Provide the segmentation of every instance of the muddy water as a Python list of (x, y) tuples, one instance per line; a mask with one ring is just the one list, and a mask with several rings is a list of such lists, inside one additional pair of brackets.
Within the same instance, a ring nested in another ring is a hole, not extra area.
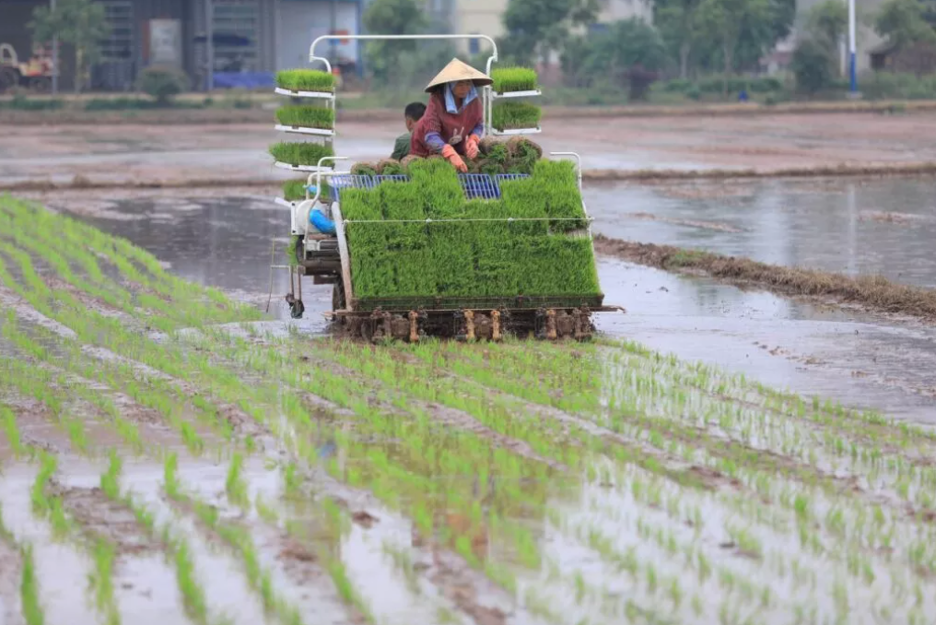
[[(631, 338), (687, 359), (710, 362), (769, 384), (801, 393), (833, 397), (854, 406), (878, 409), (898, 418), (936, 421), (936, 331), (926, 327), (885, 322), (863, 313), (813, 306), (759, 292), (749, 292), (703, 280), (686, 278), (609, 259), (601, 259), (599, 272), (607, 303), (624, 306), (629, 312), (600, 315), (597, 321), (600, 331)], [(277, 240), (277, 263), (282, 263), (287, 215), (263, 196), (221, 198), (156, 198), (113, 201), (82, 217), (101, 229), (127, 238), (158, 256), (183, 278), (219, 287), (264, 308), (269, 294), (271, 240)], [(750, 210), (730, 204), (717, 215), (718, 199), (665, 198), (658, 189), (628, 188), (621, 197), (643, 198), (644, 205), (628, 205), (628, 210), (647, 211), (659, 206), (683, 206), (683, 213), (671, 212), (669, 216), (687, 215), (690, 201), (700, 207), (693, 219), (730, 223), (738, 232), (711, 231), (647, 219), (612, 217), (609, 190), (588, 191), (589, 209), (597, 219), (597, 229), (610, 235), (712, 248), (776, 262), (831, 264), (835, 246), (821, 247), (816, 233), (813, 256), (790, 257), (798, 248), (771, 242), (771, 218), (789, 225), (801, 218), (800, 228), (809, 231), (801, 206), (773, 212), (747, 195), (736, 195), (731, 201), (759, 207), (760, 219)], [(330, 309), (330, 288), (304, 283), (305, 318), (295, 323), (306, 332), (322, 332), (327, 328), (322, 313)], [(284, 321), (290, 318), (283, 297), (290, 285), (285, 271), (274, 271), (271, 314)], [(900, 229), (894, 236), (921, 237), (916, 228), (862, 221), (860, 227)], [(794, 194), (778, 184), (755, 185), (756, 193)], [(920, 216), (925, 215), (922, 184), (911, 184)], [(824, 196), (831, 207), (841, 194), (833, 189)], [(889, 260), (895, 272), (902, 266), (897, 257)], [(864, 258), (856, 251), (852, 257), (856, 263)], [(811, 196), (800, 190), (803, 202)], [(868, 233), (869, 246), (877, 241)], [(831, 217), (818, 223), (832, 223)]]
[[(248, 299), (265, 309), (269, 300), (270, 313), (282, 319), (290, 319), (289, 310), (282, 297), (289, 291), (288, 272), (279, 268), (272, 271), (272, 300), (270, 300), (271, 257), (277, 265), (286, 264), (285, 248), (288, 244), (289, 215), (286, 209), (272, 203), (272, 197), (256, 195), (248, 197), (179, 199), (171, 198), (124, 199), (111, 202), (96, 202), (88, 212), (81, 210), (80, 217), (107, 232), (122, 236), (153, 253), (178, 275), (188, 280), (218, 287), (238, 299)], [(331, 287), (313, 286), (310, 281), (303, 281), (303, 301), (307, 310), (304, 319), (294, 322), (305, 331), (322, 331), (325, 320), (320, 313), (331, 309)], [(68, 204), (58, 204), (57, 208), (69, 209)]]
[(692, 279), (611, 259), (603, 259), (599, 267), (600, 279), (608, 301), (626, 306), (627, 315), (607, 314), (598, 317), (600, 331), (635, 339), (658, 351), (676, 354), (685, 359), (716, 364), (727, 370), (742, 373), (771, 386), (786, 388), (801, 394), (836, 398), (852, 406), (875, 408), (891, 416), (936, 424), (936, 330), (929, 326), (885, 323), (867, 314), (801, 303), (762, 292), (750, 292), (702, 279)]
[(871, 181), (800, 181), (782, 180), (672, 183), (658, 186), (618, 185), (585, 186), (588, 210), (596, 220), (596, 229), (607, 236), (635, 241), (698, 248), (782, 265), (811, 267), (850, 274), (881, 274), (897, 282), (936, 287), (936, 257), (931, 252), (936, 232), (936, 197), (933, 180), (886, 179)]

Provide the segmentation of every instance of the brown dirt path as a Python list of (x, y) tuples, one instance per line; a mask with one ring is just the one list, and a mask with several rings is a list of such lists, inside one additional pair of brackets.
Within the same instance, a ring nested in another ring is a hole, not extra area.
[[(912, 168), (936, 161), (936, 113), (885, 116), (879, 113), (831, 113), (822, 115), (788, 114), (736, 117), (697, 117), (593, 118), (545, 120), (544, 133), (537, 138), (546, 152), (574, 150), (582, 155), (584, 170), (639, 172), (645, 170), (752, 172), (766, 175), (821, 167), (834, 174), (841, 166), (860, 171), (884, 167)], [(273, 168), (266, 147), (284, 137), (273, 130), (272, 115), (270, 124), (142, 125), (4, 126), (0, 138), (0, 187), (38, 181), (93, 184), (194, 184), (208, 179), (235, 185), (237, 181), (280, 180), (293, 177), (291, 173)], [(378, 120), (341, 122), (337, 152), (354, 160), (375, 160), (386, 156), (401, 128), (397, 122)]]

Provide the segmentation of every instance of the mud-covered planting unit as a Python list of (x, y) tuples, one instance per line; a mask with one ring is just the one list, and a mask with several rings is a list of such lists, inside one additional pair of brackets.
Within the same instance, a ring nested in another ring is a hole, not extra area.
[(586, 340), (593, 333), (592, 312), (606, 310), (598, 281), (589, 221), (582, 198), (579, 156), (573, 153), (553, 153), (554, 159), (543, 158), (542, 148), (521, 135), (539, 133), (540, 107), (516, 100), (540, 95), (535, 71), (524, 68), (489, 69), (496, 52), (487, 65), (494, 84), (482, 89), (485, 135), (478, 158), (468, 162), (469, 172), (461, 175), (444, 159), (407, 157), (401, 162), (387, 159), (375, 164), (359, 163), (344, 172), (334, 166), (345, 158), (333, 156), (334, 84), (329, 71), (293, 70), (279, 74), (277, 92), (298, 99), (324, 101), (323, 108), (298, 103), (278, 110), (278, 130), (304, 135), (303, 141), (276, 144), (270, 148), (278, 167), (309, 173), (305, 181), (288, 181), (278, 202), (291, 208), (292, 222), (289, 272), (296, 271), (298, 289), (287, 295), (294, 317), (302, 316), (301, 276), (312, 276), (315, 284), (333, 284), (333, 316), (349, 334), (371, 340), (391, 338), (414, 342), (425, 336), (499, 340), (507, 333), (553, 339), (567, 337)]

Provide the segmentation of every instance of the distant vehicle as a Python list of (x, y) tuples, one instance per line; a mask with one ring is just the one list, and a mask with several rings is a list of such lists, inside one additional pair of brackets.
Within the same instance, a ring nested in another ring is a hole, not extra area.
[(51, 89), (53, 66), (53, 62), (50, 51), (45, 46), (38, 46), (34, 47), (32, 56), (27, 62), (21, 63), (13, 46), (7, 43), (0, 43), (0, 94), (16, 87), (23, 87), (38, 93), (48, 93)]

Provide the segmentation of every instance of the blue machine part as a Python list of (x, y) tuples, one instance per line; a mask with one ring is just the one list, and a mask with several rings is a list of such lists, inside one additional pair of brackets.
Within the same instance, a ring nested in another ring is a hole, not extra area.
[[(458, 177), (467, 199), (475, 198), (489, 200), (499, 199), (501, 195), (499, 185), (503, 180), (515, 180), (530, 177), (526, 174), (498, 174), (493, 176), (485, 174), (460, 174)], [(335, 200), (340, 202), (340, 189), (345, 188), (358, 188), (371, 189), (384, 182), (406, 182), (411, 179), (406, 175), (378, 175), (374, 176), (360, 175), (343, 175), (332, 177), (331, 184)], [(315, 186), (309, 186), (310, 193), (315, 194)]]
[(374, 181), (371, 176), (365, 175), (339, 175), (331, 178), (331, 185), (335, 200), (340, 202), (340, 190), (347, 187), (354, 188), (372, 189), (374, 185)]
[(310, 212), (310, 223), (323, 234), (336, 234), (336, 229), (335, 222), (324, 215), (318, 208)]
[(474, 199), (493, 200), (500, 198), (500, 191), (492, 176), (485, 174), (462, 174), (458, 176), (467, 199)]

